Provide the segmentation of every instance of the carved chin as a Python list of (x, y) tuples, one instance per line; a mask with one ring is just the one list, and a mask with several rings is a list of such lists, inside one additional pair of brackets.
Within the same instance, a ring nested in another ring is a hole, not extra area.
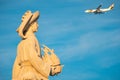
[(54, 71), (53, 73), (51, 69), (50, 74), (50, 76), (54, 76), (55, 75)]
[(37, 32), (37, 30), (32, 31), (35, 32)]
[(55, 73), (55, 72), (50, 71), (50, 76), (54, 76), (60, 73), (60, 72)]

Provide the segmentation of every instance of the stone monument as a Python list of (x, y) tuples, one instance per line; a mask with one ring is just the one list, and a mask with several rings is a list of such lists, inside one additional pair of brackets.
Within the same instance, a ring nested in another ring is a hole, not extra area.
[[(19, 44), (18, 44), (16, 57), (13, 67), (12, 76), (12, 80), (48, 80), (49, 75), (50, 76), (53, 76), (60, 73), (62, 70), (62, 64), (61, 66), (60, 61), (59, 59), (55, 54), (53, 49), (51, 49), (44, 45), (42, 49), (41, 48), (39, 43), (34, 33), (38, 30), (38, 24), (37, 20), (38, 20), (40, 14), (39, 11), (37, 11), (33, 13), (30, 12), (32, 11), (27, 11), (22, 17), (22, 21), (20, 25), (17, 30), (18, 33), (21, 38), (22, 38)], [(45, 51), (44, 52), (44, 55), (41, 54), (41, 50)]]

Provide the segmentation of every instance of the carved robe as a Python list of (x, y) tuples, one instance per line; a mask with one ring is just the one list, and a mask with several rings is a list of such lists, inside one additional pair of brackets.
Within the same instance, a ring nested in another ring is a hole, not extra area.
[(45, 63), (40, 56), (41, 55), (40, 53), (40, 49), (39, 44), (35, 36), (36, 35), (29, 35), (28, 37), (20, 42), (18, 46), (17, 51), (16, 59), (14, 63), (13, 72), (12, 80), (48, 80), (48, 78), (50, 71), (50, 64), (46, 63), (48, 62)]

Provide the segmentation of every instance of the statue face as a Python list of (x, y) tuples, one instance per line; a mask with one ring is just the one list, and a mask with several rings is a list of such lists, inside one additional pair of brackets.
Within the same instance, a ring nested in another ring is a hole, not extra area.
[(53, 76), (59, 74), (62, 70), (62, 66), (58, 65), (60, 66), (53, 66), (51, 67), (51, 71), (50, 75)]
[(33, 32), (36, 32), (38, 29), (38, 22), (37, 21), (32, 24), (32, 28)]

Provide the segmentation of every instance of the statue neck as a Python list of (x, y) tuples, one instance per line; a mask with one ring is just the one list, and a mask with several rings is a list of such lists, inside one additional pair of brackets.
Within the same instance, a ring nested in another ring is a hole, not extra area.
[(35, 36), (34, 32), (30, 29), (26, 32), (26, 35), (24, 36)]

